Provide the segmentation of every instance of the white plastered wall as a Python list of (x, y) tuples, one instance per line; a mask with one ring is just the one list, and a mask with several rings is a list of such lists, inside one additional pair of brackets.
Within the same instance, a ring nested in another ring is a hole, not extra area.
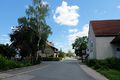
[(110, 42), (115, 38), (113, 37), (96, 37), (96, 58), (99, 59), (103, 59), (113, 57), (114, 50), (113, 46)]

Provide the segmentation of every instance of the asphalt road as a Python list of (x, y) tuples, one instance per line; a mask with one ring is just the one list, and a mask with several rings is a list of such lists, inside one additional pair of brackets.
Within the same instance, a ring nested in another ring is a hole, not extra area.
[(39, 65), (36, 67), (32, 67), (29, 69), (26, 68), (26, 69), (19, 70), (13, 71), (8, 72), (8, 74), (12, 74), (13, 76), (14, 77), (10, 77), (2, 80), (96, 80), (94, 79), (83, 71), (80, 67), (80, 65), (77, 60), (63, 60), (65, 61), (55, 62), (43, 62), (44, 65), (45, 63), (45, 65), (41, 67), (41, 65)]

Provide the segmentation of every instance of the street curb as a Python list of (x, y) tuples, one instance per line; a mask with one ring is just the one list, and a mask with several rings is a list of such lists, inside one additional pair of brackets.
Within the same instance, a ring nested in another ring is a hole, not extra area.
[(91, 68), (83, 64), (80, 65), (81, 69), (82, 69), (89, 75), (93, 77), (94, 79), (99, 80), (110, 80), (108, 79), (104, 76), (97, 72)]

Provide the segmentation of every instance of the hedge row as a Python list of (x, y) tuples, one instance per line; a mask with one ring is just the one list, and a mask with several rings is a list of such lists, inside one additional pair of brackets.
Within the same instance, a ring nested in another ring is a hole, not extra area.
[(41, 61), (59, 61), (63, 59), (59, 57), (53, 58), (55, 57), (43, 57), (42, 56)]
[(10, 60), (0, 55), (0, 70), (6, 70), (10, 69), (23, 67), (28, 66), (32, 65), (31, 64), (27, 62), (24, 61), (22, 62)]
[(91, 67), (95, 69), (111, 69), (120, 70), (120, 59), (116, 58), (110, 58), (103, 60), (99, 60), (93, 59), (86, 61), (86, 64)]

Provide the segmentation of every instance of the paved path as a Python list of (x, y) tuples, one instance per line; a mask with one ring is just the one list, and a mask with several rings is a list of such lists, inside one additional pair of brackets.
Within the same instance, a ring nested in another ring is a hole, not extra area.
[(65, 61), (55, 62), (45, 62), (41, 64), (45, 64), (41, 66), (42, 65), (38, 65), (34, 67), (21, 69), (19, 70), (11, 71), (7, 71), (9, 72), (3, 73), (6, 74), (8, 77), (9, 78), (1, 79), (0, 80), (95, 80), (94, 78), (90, 76), (85, 72), (84, 73), (83, 69), (81, 69), (80, 65), (77, 60), (63, 60)]

